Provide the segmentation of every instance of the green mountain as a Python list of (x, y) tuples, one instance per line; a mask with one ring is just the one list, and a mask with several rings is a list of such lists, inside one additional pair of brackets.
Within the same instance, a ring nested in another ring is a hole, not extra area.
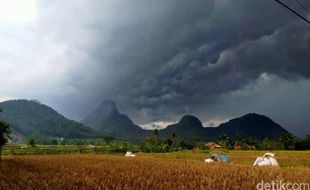
[(199, 137), (206, 140), (211, 140), (216, 139), (220, 136), (225, 134), (230, 137), (234, 137), (238, 135), (245, 137), (250, 137), (256, 139), (261, 140), (265, 138), (272, 139), (276, 139), (283, 133), (288, 133), (288, 131), (283, 128), (278, 124), (273, 121), (269, 118), (265, 116), (253, 113), (242, 116), (239, 118), (233, 119), (216, 127), (203, 127), (199, 119), (193, 116), (188, 115), (183, 117), (177, 124), (169, 125), (164, 129), (160, 130), (160, 134), (167, 138), (174, 131), (180, 136), (185, 139), (190, 139), (193, 137)]
[(216, 128), (212, 128), (208, 131), (211, 135), (213, 133), (212, 132), (216, 134), (225, 134), (231, 137), (233, 137), (237, 135), (248, 137), (252, 137), (256, 139), (261, 140), (265, 138), (272, 139), (277, 139), (283, 133), (289, 133), (289, 132), (269, 118), (263, 115), (260, 115), (255, 113), (251, 113), (243, 116), (242, 117), (233, 119), (225, 123), (221, 124)]
[[(4, 119), (10, 123), (15, 132), (24, 136), (41, 135), (51, 137), (78, 138), (84, 138), (101, 137), (104, 135), (111, 135), (119, 139), (140, 140), (151, 134), (152, 131), (143, 129), (136, 125), (125, 115), (120, 113), (114, 101), (108, 100), (103, 101), (101, 105), (93, 112), (81, 121), (83, 124), (66, 118), (47, 106), (36, 101), (20, 100), (10, 100), (12, 101), (1, 102), (0, 107), (3, 111), (0, 115), (0, 119)], [(169, 138), (173, 132), (184, 139), (190, 140), (194, 137), (199, 137), (206, 140), (213, 140), (224, 134), (233, 137), (237, 135), (245, 137), (250, 137), (261, 140), (265, 138), (276, 139), (283, 133), (288, 133), (284, 128), (267, 117), (259, 114), (251, 113), (238, 118), (233, 119), (216, 127), (204, 127), (197, 117), (189, 115), (184, 116), (178, 123), (168, 126), (164, 129), (160, 130), (159, 133), (162, 138)]]
[(118, 138), (125, 139), (141, 139), (146, 136), (149, 132), (149, 131), (143, 129), (137, 125), (136, 125), (125, 115), (120, 113), (117, 108), (115, 102), (110, 100), (104, 100), (98, 108), (93, 112), (81, 121), (82, 123), (86, 125), (94, 128), (100, 131)]
[(159, 131), (160, 135), (166, 137), (164, 138), (169, 138), (170, 135), (174, 132), (176, 132), (178, 136), (180, 136), (185, 139), (192, 139), (192, 137), (204, 137), (206, 130), (203, 126), (200, 120), (194, 116), (188, 115), (187, 115), (183, 117), (182, 118), (178, 123), (167, 126), (166, 128)]
[(76, 138), (82, 138), (95, 137), (99, 135), (98, 132), (75, 121), (70, 120), (61, 115), (51, 108), (47, 106), (36, 101), (20, 100), (9, 100), (11, 101), (0, 102), (0, 107), (4, 110), (0, 114), (0, 118), (9, 122), (15, 133), (19, 133), (23, 136), (39, 135), (38, 134), (51, 137)]

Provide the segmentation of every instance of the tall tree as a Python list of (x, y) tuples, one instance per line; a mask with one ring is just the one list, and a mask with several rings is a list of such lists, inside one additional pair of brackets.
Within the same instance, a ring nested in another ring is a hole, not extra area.
[(295, 146), (297, 142), (297, 138), (292, 135), (293, 134), (287, 133), (283, 133), (280, 135), (280, 139), (279, 137), (278, 141), (283, 144), (285, 150), (290, 150), (295, 149)]
[[(9, 124), (6, 122), (1, 120), (0, 123), (0, 162), (1, 160), (1, 153), (3, 145), (5, 145), (11, 137), (10, 134), (11, 134), (11, 130)], [(2, 109), (0, 109), (0, 114), (2, 111)]]
[(154, 136), (156, 143), (157, 146), (160, 142), (159, 131), (160, 130), (156, 129), (154, 131)]
[(174, 148), (176, 145), (176, 143), (178, 135), (177, 135), (176, 131), (173, 131), (171, 135), (172, 145)]
[(219, 137), (218, 142), (223, 148), (227, 148), (227, 149), (231, 148), (231, 143), (232, 145), (231, 140), (226, 134), (224, 134)]

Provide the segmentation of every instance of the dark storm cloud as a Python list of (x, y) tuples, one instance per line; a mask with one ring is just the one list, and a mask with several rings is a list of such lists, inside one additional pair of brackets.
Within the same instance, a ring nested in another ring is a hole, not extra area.
[[(105, 48), (100, 43), (93, 49), (92, 56), (98, 60), (98, 65), (114, 74), (108, 76), (112, 85), (108, 89), (106, 83), (97, 83), (103, 86), (95, 93), (114, 98), (119, 102), (121, 107), (138, 121), (142, 122), (175, 119), (184, 113), (210, 110), (199, 107), (203, 105), (208, 106), (216, 106), (219, 96), (242, 88), (251, 83), (255, 83), (258, 78), (264, 73), (273, 74), (287, 80), (296, 80), (300, 78), (308, 78), (310, 69), (308, 65), (309, 55), (309, 31), (307, 27), (292, 16), (285, 10), (277, 4), (271, 1), (242, 1), (237, 2), (225, 1), (196, 1), (190, 4), (184, 1), (164, 2), (155, 4), (151, 7), (142, 2), (135, 2), (127, 6), (129, 20), (123, 25), (113, 25), (112, 32), (109, 41), (115, 52), (108, 55), (104, 54)], [(104, 30), (99, 20), (98, 29)], [(100, 63), (108, 60), (109, 64)]]
[[(309, 29), (306, 25), (293, 17), (285, 10), (269, 1), (240, 1), (236, 3), (221, 1), (219, 7), (214, 6), (210, 14), (191, 20), (193, 24), (185, 31), (176, 46), (157, 52), (159, 56), (168, 52), (172, 52), (171, 57), (158, 63), (149, 60), (148, 62), (157, 65), (151, 68), (143, 70), (143, 75), (136, 71), (134, 83), (125, 89), (125, 93), (120, 93), (120, 101), (124, 104), (129, 104), (127, 109), (134, 107), (133, 111), (140, 110), (137, 115), (131, 114), (136, 117), (149, 118), (154, 121), (176, 119), (175, 115), (179, 116), (185, 113), (197, 113), (201, 115), (214, 111), (201, 106), (217, 106), (219, 96), (241, 89), (252, 83), (256, 83), (262, 74), (269, 74), (276, 75), (284, 80), (296, 80), (309, 78), (310, 67), (308, 63), (310, 46)], [(164, 41), (168, 46), (171, 37)], [(169, 31), (176, 36), (179, 32)], [(293, 95), (289, 91), (284, 96)], [(176, 47), (176, 51), (170, 51)], [(178, 27), (183, 29), (182, 25)]]
[[(201, 0), (145, 1), (141, 0), (123, 1), (77, 0), (72, 2), (66, 1), (40, 1), (40, 18), (37, 26), (31, 29), (39, 43), (38, 48), (45, 50), (39, 58), (47, 57), (49, 67), (56, 71), (58, 77), (41, 80), (35, 79), (36, 84), (26, 98), (35, 93), (37, 98), (42, 100), (69, 116), (76, 118), (82, 118), (95, 108), (103, 99), (108, 98), (116, 100), (121, 110), (130, 115), (133, 120), (140, 124), (156, 121), (160, 123), (178, 120), (184, 114), (191, 113), (200, 116), (203, 120), (212, 117), (222, 119), (238, 116), (244, 112), (259, 111), (266, 112), (257, 105), (244, 104), (240, 105), (228, 103), (234, 100), (243, 101), (235, 96), (251, 99), (235, 92), (257, 92), (251, 95), (254, 101), (260, 102), (258, 94), (265, 92), (271, 96), (280, 96), (271, 92), (275, 83), (282, 86), (303, 82), (307, 83), (310, 75), (310, 46), (310, 28), (272, 0)], [(283, 104), (280, 109), (268, 114), (277, 117), (284, 126), (290, 122), (278, 116), (287, 107)], [(255, 91), (261, 80), (269, 77), (278, 79), (262, 87)], [(283, 87), (287, 96), (293, 96), (293, 88)], [(290, 1), (284, 1), (305, 15), (302, 9)], [(309, 106), (300, 106), (299, 112), (307, 112)], [(296, 105), (309, 100), (305, 98), (298, 98)], [(299, 121), (300, 128), (306, 129), (305, 122)], [(306, 7), (310, 7), (310, 1), (302, 1)], [(302, 85), (297, 88), (303, 88), (308, 85)]]
[[(210, 102), (209, 106), (221, 95), (241, 88), (252, 82), (255, 82), (261, 74), (266, 73), (275, 74), (285, 79), (308, 78), (309, 68), (308, 62), (309, 58), (309, 29), (303, 24), (286, 15), (285, 10), (279, 9), (278, 5), (266, 1), (246, 3), (249, 1), (240, 2), (237, 4), (222, 1), (224, 7), (214, 7), (211, 15), (207, 15), (197, 22), (200, 26), (192, 26), (188, 35), (183, 38), (193, 39), (194, 41), (187, 41), (188, 45), (186, 45), (174, 54), (170, 59), (156, 66), (156, 71), (152, 68), (150, 72), (145, 72), (139, 75), (135, 82), (136, 86), (130, 85), (128, 90), (126, 96), (133, 100), (133, 105), (140, 109), (145, 110), (156, 119), (162, 118), (165, 112), (170, 113), (172, 112), (181, 113), (194, 110), (188, 110), (190, 106), (195, 108), (203, 102)], [(194, 42), (197, 35), (201, 34), (199, 43)], [(238, 9), (243, 10), (238, 13)], [(264, 12), (264, 14), (259, 14), (259, 12)], [(169, 119), (171, 115), (167, 114)]]

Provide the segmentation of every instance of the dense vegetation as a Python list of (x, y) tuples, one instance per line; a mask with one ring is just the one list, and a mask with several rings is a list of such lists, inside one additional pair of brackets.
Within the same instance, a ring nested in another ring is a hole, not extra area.
[[(53, 139), (50, 144), (44, 145), (36, 143), (36, 139), (28, 139), (28, 145), (17, 145), (12, 144), (4, 146), (3, 155), (23, 155), (46, 154), (70, 154), (75, 153), (90, 154), (124, 153), (128, 151), (137, 152), (154, 153), (177, 152), (185, 150), (200, 151), (209, 152), (214, 150), (213, 147), (207, 146), (211, 143), (204, 141), (198, 137), (193, 138), (191, 141), (186, 141), (181, 138), (174, 132), (171, 135), (169, 139), (161, 138), (158, 130), (154, 130), (152, 134), (145, 138), (144, 142), (138, 142), (134, 143), (129, 141), (119, 141), (110, 136), (107, 136), (103, 138), (93, 139), (94, 138), (86, 139), (58, 139), (60, 140)], [(223, 147), (218, 151), (237, 150), (294, 150), (310, 150), (310, 135), (305, 136), (302, 140), (291, 135), (284, 133), (278, 140), (270, 140), (266, 139), (260, 141), (251, 139), (243, 138), (239, 136), (235, 138), (230, 138), (225, 135), (222, 136), (214, 142)]]
[[(236, 150), (310, 150), (310, 135), (307, 135), (303, 138), (298, 138), (288, 133), (282, 133), (278, 139), (271, 140), (269, 139), (258, 140), (253, 138), (248, 138), (237, 135), (232, 138), (226, 135), (222, 135), (217, 139), (213, 143), (220, 145), (223, 149)], [(173, 131), (168, 139), (161, 139), (160, 135), (160, 131), (154, 129), (153, 135), (148, 136), (145, 140), (141, 145), (141, 150), (145, 152), (167, 152), (179, 150), (192, 149), (208, 150), (211, 147), (208, 147), (208, 142), (199, 137), (194, 137), (189, 140), (184, 139), (176, 134)]]
[[(10, 127), (8, 123), (2, 120), (0, 120), (0, 162), (1, 160), (1, 154), (3, 145), (5, 145), (8, 141), (10, 139), (10, 135), (11, 131)], [(0, 107), (0, 112), (1, 114), (2, 110)]]
[(100, 136), (100, 133), (89, 127), (87, 127), (82, 124), (68, 119), (58, 113), (54, 110), (47, 106), (34, 101), (20, 100), (13, 100), (0, 103), (0, 107), (3, 108), (4, 112), (0, 114), (0, 119), (4, 119), (10, 123), (14, 131), (15, 137), (16, 139), (20, 136), (34, 136), (38, 137), (41, 136), (43, 140), (47, 136), (53, 137), (76, 138), (82, 138)]

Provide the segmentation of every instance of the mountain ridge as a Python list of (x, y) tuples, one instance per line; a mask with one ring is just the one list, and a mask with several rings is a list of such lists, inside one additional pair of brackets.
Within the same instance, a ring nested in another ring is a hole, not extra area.
[[(4, 112), (0, 114), (0, 119), (4, 119), (11, 123), (14, 130), (25, 135), (30, 135), (34, 133), (41, 133), (53, 136), (74, 138), (86, 138), (101, 137), (104, 135), (110, 135), (120, 139), (142, 139), (151, 134), (151, 130), (144, 129), (137, 125), (126, 115), (119, 112), (115, 102), (111, 100), (105, 100), (92, 112), (87, 115), (80, 123), (66, 118), (50, 107), (37, 101), (21, 100), (9, 100), (11, 101), (0, 102), (0, 108), (4, 108)], [(281, 133), (290, 133), (266, 116), (254, 113), (250, 113), (240, 117), (231, 119), (227, 122), (221, 124), (217, 127), (204, 127), (199, 119), (192, 115), (185, 115), (176, 123), (159, 130), (160, 135), (165, 138), (169, 138), (171, 133), (175, 132), (184, 139), (191, 139), (194, 137), (199, 137), (205, 140), (210, 140), (215, 139), (224, 134), (233, 137), (237, 135), (254, 138), (260, 140), (265, 138), (274, 139), (278, 138)]]
[[(232, 119), (227, 122), (221, 124), (217, 127), (203, 127), (200, 120), (194, 116), (187, 115), (182, 117), (182, 118), (178, 123), (170, 125), (165, 128), (160, 130), (160, 132), (163, 136), (168, 137), (172, 132), (176, 132), (178, 134), (183, 138), (188, 139), (188, 140), (194, 137), (199, 137), (205, 140), (216, 139), (222, 135), (226, 135), (233, 138), (239, 135), (245, 137), (256, 138), (254, 139), (262, 140), (266, 138), (271, 139), (275, 139), (279, 138), (282, 133), (289, 133), (288, 131), (272, 120), (266, 116), (254, 113), (250, 113), (237, 118)], [(195, 126), (194, 128), (192, 127), (188, 130), (188, 126)], [(194, 125), (189, 123), (197, 123)], [(183, 118), (187, 117), (187, 119)]]

